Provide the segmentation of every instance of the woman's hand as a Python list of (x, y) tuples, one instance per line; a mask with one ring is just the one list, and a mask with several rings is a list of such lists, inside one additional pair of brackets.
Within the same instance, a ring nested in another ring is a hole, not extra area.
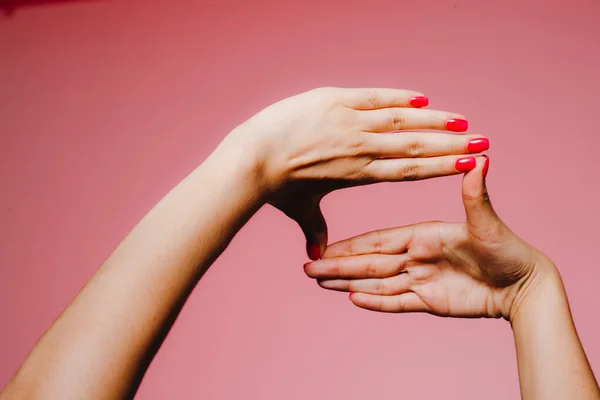
[(320, 286), (329, 289), (351, 292), (350, 299), (357, 306), (371, 310), (387, 312), (423, 312), (446, 317), (503, 317), (511, 322), (517, 355), (522, 399), (600, 399), (600, 390), (575, 329), (563, 284), (556, 268), (549, 259), (517, 236), (500, 220), (490, 203), (484, 183), (490, 161), (485, 157), (477, 157), (477, 166), (463, 177), (462, 193), (466, 214), (466, 223), (430, 222), (369, 233), (331, 245), (326, 249), (323, 259), (305, 265), (306, 274), (319, 280)]
[(465, 223), (430, 222), (369, 233), (328, 246), (322, 260), (307, 264), (304, 269), (310, 277), (318, 279), (320, 286), (329, 289), (353, 292), (350, 297), (355, 305), (372, 310), (390, 312), (424, 312), (447, 317), (502, 317), (512, 320), (519, 307), (546, 278), (559, 279), (553, 264), (542, 254), (515, 235), (497, 216), (489, 200), (484, 182), (490, 160), (485, 157), (478, 157), (478, 167), (464, 175), (462, 193), (467, 217)]
[(465, 132), (468, 124), (462, 115), (441, 111), (417, 109), (428, 104), (428, 99), (418, 92), (389, 89), (358, 89), (320, 88), (286, 99), (263, 110), (232, 132), (234, 138), (258, 157), (259, 170), (267, 202), (271, 204), (299, 223), (307, 239), (307, 251), (312, 260), (320, 257), (327, 243), (327, 228), (319, 207), (320, 200), (328, 193), (336, 189), (379, 182), (423, 179), (465, 172), (475, 167), (475, 158), (462, 155), (484, 151), (490, 146), (487, 139), (477, 136), (414, 132), (414, 130), (432, 130)]

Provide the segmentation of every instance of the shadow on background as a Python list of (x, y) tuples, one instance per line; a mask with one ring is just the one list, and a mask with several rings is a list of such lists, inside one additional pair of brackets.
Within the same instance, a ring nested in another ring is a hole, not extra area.
[(20, 9), (22, 8), (36, 6), (52, 5), (68, 3), (80, 2), (84, 2), (99, 1), (97, 0), (0, 0), (0, 12), (6, 15), (12, 15)]

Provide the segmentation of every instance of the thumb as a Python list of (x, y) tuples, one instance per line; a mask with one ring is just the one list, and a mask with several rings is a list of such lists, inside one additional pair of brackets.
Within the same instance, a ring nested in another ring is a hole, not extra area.
[(477, 163), (475, 168), (464, 175), (462, 187), (462, 196), (467, 218), (467, 224), (474, 229), (488, 229), (495, 226), (499, 219), (490, 201), (486, 186), (486, 177), (489, 167), (490, 159), (486, 156), (477, 157)]
[(312, 260), (318, 260), (324, 252), (327, 245), (327, 226), (324, 217), (320, 208), (320, 201), (317, 201), (310, 205), (301, 213), (302, 217), (297, 220), (306, 238), (306, 250), (308, 257)]

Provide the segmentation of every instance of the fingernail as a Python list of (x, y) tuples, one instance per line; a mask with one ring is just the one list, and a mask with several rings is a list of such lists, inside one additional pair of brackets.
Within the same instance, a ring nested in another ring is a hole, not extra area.
[(486, 158), (483, 169), (482, 170), (483, 178), (485, 179), (488, 173), (489, 165), (489, 159), (487, 156)]
[(425, 96), (416, 96), (411, 98), (409, 102), (410, 106), (417, 108), (426, 107), (429, 103), (429, 99)]
[(471, 153), (479, 153), (485, 151), (489, 149), (489, 140), (486, 138), (477, 138), (469, 141), (467, 145), (467, 150)]
[(307, 242), (306, 247), (307, 254), (310, 259), (314, 261), (319, 259), (321, 254), (320, 253), (320, 249), (318, 245), (311, 243)]
[(468, 121), (463, 119), (450, 119), (446, 121), (446, 128), (451, 131), (458, 132), (463, 132), (467, 131), (468, 127)]
[(458, 171), (462, 172), (466, 172), (470, 171), (475, 168), (476, 164), (476, 159), (473, 157), (462, 157), (464, 158), (459, 158), (455, 163), (455, 167)]

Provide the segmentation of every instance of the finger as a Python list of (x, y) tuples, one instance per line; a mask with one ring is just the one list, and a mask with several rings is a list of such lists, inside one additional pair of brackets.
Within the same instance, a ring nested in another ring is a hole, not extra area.
[(356, 293), (364, 293), (376, 295), (396, 295), (404, 293), (410, 290), (411, 280), (408, 273), (402, 273), (395, 276), (383, 279), (367, 279), (345, 280), (335, 279), (337, 280), (323, 280), (318, 282), (319, 286), (329, 290), (344, 291)]
[(352, 293), (350, 296), (350, 300), (357, 306), (366, 309), (374, 311), (397, 313), (418, 312), (429, 312), (429, 309), (425, 303), (413, 292), (409, 292), (391, 296), (374, 295), (363, 293)]
[(422, 180), (437, 177), (453, 175), (467, 172), (475, 168), (476, 164), (475, 157), (470, 156), (466, 157), (456, 156), (439, 156), (441, 157), (421, 158), (378, 159), (372, 161), (365, 169), (366, 176), (372, 180), (379, 182), (386, 181), (390, 182)]
[(342, 278), (381, 278), (394, 276), (404, 270), (407, 259), (407, 254), (392, 255), (372, 254), (350, 257), (332, 258), (324, 259), (305, 264), (305, 272), (309, 277), (321, 279)]
[(365, 155), (381, 158), (409, 158), (432, 157), (448, 155), (473, 154), (482, 152), (489, 149), (489, 139), (480, 136), (470, 135), (451, 135), (443, 133), (434, 133), (409, 132), (405, 133), (383, 134), (366, 134), (365, 143)]
[(326, 248), (327, 242), (327, 224), (320, 208), (319, 201), (318, 199), (316, 202), (310, 205), (306, 212), (301, 213), (302, 217), (298, 218), (297, 221), (301, 228), (306, 238), (306, 250), (308, 257), (312, 260), (316, 260), (320, 258)]
[(471, 227), (489, 229), (493, 227), (500, 221), (492, 205), (486, 188), (485, 179), (489, 166), (489, 158), (486, 156), (477, 157), (477, 166), (463, 177), (462, 192), (463, 201), (467, 218), (467, 222)]
[(366, 254), (399, 254), (405, 252), (408, 248), (413, 237), (414, 231), (414, 225), (374, 231), (334, 243), (327, 247), (323, 255), (323, 259), (338, 257), (356, 256)]
[(354, 88), (352, 89), (341, 89), (343, 100), (343, 104), (347, 107), (359, 110), (371, 110), (390, 107), (423, 107), (429, 104), (428, 98), (419, 92), (407, 90), (379, 88)]
[(413, 129), (447, 130), (457, 132), (465, 132), (468, 128), (468, 122), (462, 115), (443, 111), (421, 109), (393, 107), (366, 111), (357, 111), (358, 119), (364, 131), (373, 132), (382, 132), (397, 131)]

